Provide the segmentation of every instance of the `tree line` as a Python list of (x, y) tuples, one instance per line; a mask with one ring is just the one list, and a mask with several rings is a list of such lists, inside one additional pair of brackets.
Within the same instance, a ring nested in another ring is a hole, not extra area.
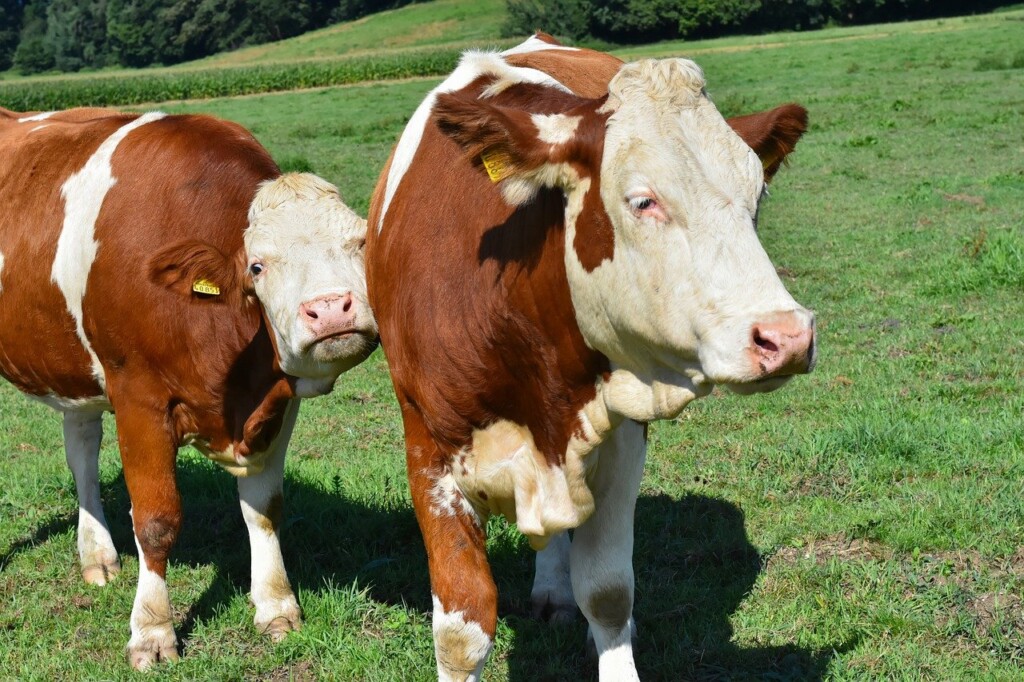
[(842, 0), (507, 0), (508, 16), (503, 32), (508, 36), (522, 35), (540, 27), (550, 33), (576, 40), (595, 39), (624, 44), (683, 38), (703, 38), (731, 34), (750, 34), (784, 30), (807, 30), (828, 26), (878, 23), (983, 12), (1002, 6), (1018, 4), (1019, 0)]
[(333, 23), (408, 4), (417, 0), (0, 0), (0, 71), (13, 67), (25, 74), (51, 70), (69, 71), (118, 65), (132, 67), (178, 63), (245, 46), (286, 38)]

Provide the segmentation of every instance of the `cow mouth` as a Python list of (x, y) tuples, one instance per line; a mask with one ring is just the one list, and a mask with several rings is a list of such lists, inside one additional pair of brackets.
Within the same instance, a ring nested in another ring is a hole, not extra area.
[(376, 345), (375, 341), (376, 335), (374, 330), (356, 327), (347, 327), (328, 331), (317, 336), (305, 343), (302, 349), (302, 353), (309, 353), (316, 352), (317, 348), (327, 348), (336, 344), (364, 342), (358, 345), (369, 345), (371, 349)]
[(764, 393), (771, 392), (785, 385), (794, 375), (768, 377), (749, 382), (739, 383), (722, 383), (728, 390), (739, 395), (750, 395), (756, 393)]

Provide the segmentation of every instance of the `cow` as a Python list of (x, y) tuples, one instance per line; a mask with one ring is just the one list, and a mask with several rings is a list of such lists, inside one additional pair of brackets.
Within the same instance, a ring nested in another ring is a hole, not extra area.
[(98, 468), (103, 412), (113, 410), (139, 560), (138, 586), (130, 619), (129, 661), (137, 670), (179, 655), (164, 572), (181, 524), (181, 503), (174, 476), (177, 448), (190, 443), (235, 476), (251, 549), (251, 592), (257, 628), (278, 640), (301, 625), (301, 613), (284, 568), (279, 542), (284, 456), (302, 398), (329, 393), (339, 375), (364, 359), (376, 345), (376, 325), (367, 301), (363, 257), (365, 222), (346, 207), (334, 186), (311, 174), (283, 174), (263, 147), (241, 126), (207, 116), (121, 113), (87, 108), (65, 112), (18, 113), (0, 109), (0, 316), (0, 373), (24, 393), (62, 412), (65, 449), (79, 499), (78, 548), (84, 582), (104, 586), (121, 568), (101, 506)]
[(366, 257), (368, 288), (403, 419), (411, 497), (427, 551), (433, 603), (433, 631), (439, 680), (479, 680), (495, 634), (497, 593), (485, 551), (486, 520), (492, 513), (507, 516), (539, 551), (532, 601), (536, 611), (565, 616), (577, 603), (588, 621), (602, 680), (638, 679), (633, 658), (633, 515), (646, 453), (647, 422), (675, 417), (691, 401), (722, 385), (742, 394), (774, 390), (815, 364), (814, 316), (789, 295), (756, 236), (757, 214), (766, 186), (806, 129), (807, 112), (795, 103), (726, 122), (708, 98), (702, 69), (685, 58), (623, 62), (607, 54), (560, 45), (541, 33), (504, 53), (468, 51), (450, 76), (428, 94), (410, 119), (377, 183), (370, 207)]

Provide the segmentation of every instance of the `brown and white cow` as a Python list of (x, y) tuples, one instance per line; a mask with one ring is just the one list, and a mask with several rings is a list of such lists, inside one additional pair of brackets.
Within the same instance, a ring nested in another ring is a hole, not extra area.
[(329, 392), (338, 376), (365, 358), (376, 344), (376, 325), (366, 301), (363, 249), (366, 222), (347, 209), (332, 184), (310, 174), (282, 174), (267, 153), (241, 126), (205, 116), (136, 115), (91, 109), (23, 115), (0, 109), (0, 360), (0, 373), (25, 393), (63, 412), (66, 454), (80, 498), (78, 545), (84, 581), (102, 586), (121, 569), (101, 507), (98, 468), (102, 413), (113, 409), (140, 560), (138, 588), (131, 616), (130, 662), (138, 669), (178, 655), (164, 570), (182, 521), (175, 477), (176, 450), (189, 442), (236, 476), (252, 554), (251, 593), (257, 626), (277, 639), (300, 626), (300, 612), (285, 571), (279, 544), (284, 456), (301, 398)]
[(578, 602), (596, 642), (601, 679), (636, 679), (631, 645), (633, 593), (633, 514), (646, 452), (646, 421), (674, 417), (691, 401), (721, 384), (743, 393), (773, 390), (814, 364), (814, 317), (787, 293), (756, 236), (756, 216), (766, 185), (806, 128), (806, 112), (796, 104), (726, 122), (706, 96), (703, 72), (689, 59), (668, 59), (624, 64), (610, 55), (560, 46), (541, 34), (504, 53), (470, 52), (414, 113), (378, 183), (370, 211), (367, 251), (368, 287), (404, 420), (411, 493), (428, 554), (434, 606), (433, 630), (440, 679), (478, 680), (491, 647), (496, 625), (496, 590), (485, 552), (484, 520), (493, 512), (507, 515), (540, 551), (533, 595), (535, 610), (563, 612)]

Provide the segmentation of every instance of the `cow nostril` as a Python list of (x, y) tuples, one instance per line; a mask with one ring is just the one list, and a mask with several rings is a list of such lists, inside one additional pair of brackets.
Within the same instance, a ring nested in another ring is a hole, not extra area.
[(351, 295), (346, 295), (343, 300), (344, 300), (343, 308), (343, 312), (349, 312), (353, 304), (353, 300)]
[(303, 312), (307, 318), (314, 320), (318, 319), (318, 314), (311, 308), (303, 306)]
[(760, 329), (755, 327), (753, 335), (753, 341), (756, 346), (769, 353), (777, 353), (779, 349), (777, 344), (762, 335)]

